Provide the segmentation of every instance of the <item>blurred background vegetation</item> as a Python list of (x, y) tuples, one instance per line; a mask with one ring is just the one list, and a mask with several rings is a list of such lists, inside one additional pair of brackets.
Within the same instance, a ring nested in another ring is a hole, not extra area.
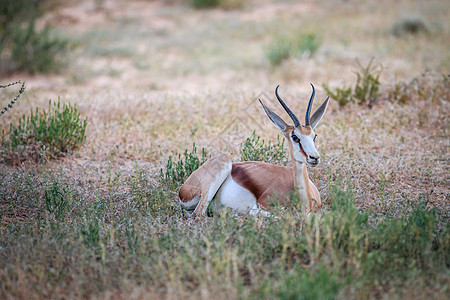
[(10, 73), (16, 71), (26, 71), (32, 73), (46, 73), (59, 70), (61, 68), (65, 53), (69, 46), (68, 40), (61, 37), (56, 36), (49, 25), (45, 24), (44, 28), (37, 28), (36, 20), (47, 10), (56, 9), (55, 5), (58, 3), (54, 0), (5, 0), (0, 2), (0, 73)]

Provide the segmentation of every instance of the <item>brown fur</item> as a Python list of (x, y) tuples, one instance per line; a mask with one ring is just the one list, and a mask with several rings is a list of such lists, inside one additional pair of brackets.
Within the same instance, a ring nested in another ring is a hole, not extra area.
[(207, 191), (214, 177), (227, 163), (231, 162), (231, 155), (227, 154), (222, 155), (218, 156), (211, 159), (206, 162), (201, 166), (193, 173), (188, 178), (180, 189), (178, 195), (181, 202), (187, 202), (191, 200), (195, 197)]
[(308, 196), (309, 202), (309, 207), (312, 212), (313, 212), (318, 208), (321, 206), (321, 202), (320, 195), (317, 188), (314, 184), (309, 178), (307, 170), (306, 164), (303, 165), (303, 170), (302, 170), (304, 178), (306, 182), (310, 182), (306, 186), (306, 192)]
[(302, 134), (306, 135), (310, 135), (312, 131), (312, 129), (309, 125), (307, 126), (301, 126), (297, 127), (300, 131)]
[(231, 177), (243, 187), (250, 191), (255, 197), (259, 205), (267, 210), (269, 204), (276, 199), (282, 204), (288, 197), (290, 191), (294, 190), (294, 178), (292, 168), (270, 164), (263, 162), (244, 162), (234, 163), (232, 166)]

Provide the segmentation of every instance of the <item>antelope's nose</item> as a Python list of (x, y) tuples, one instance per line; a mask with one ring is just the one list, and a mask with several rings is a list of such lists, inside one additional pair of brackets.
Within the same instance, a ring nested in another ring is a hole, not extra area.
[(320, 158), (320, 156), (311, 156), (310, 154), (309, 158), (309, 162), (311, 165), (315, 165), (319, 164)]
[(310, 154), (309, 159), (312, 161), (316, 161), (317, 163), (320, 159), (320, 156), (311, 156)]

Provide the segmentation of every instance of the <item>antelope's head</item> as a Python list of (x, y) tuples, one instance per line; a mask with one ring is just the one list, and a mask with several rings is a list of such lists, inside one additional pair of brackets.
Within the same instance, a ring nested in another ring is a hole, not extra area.
[(279, 102), (293, 121), (294, 126), (289, 125), (276, 114), (264, 105), (261, 100), (259, 100), (266, 113), (269, 118), (281, 131), (288, 140), (288, 144), (293, 157), (297, 162), (306, 163), (311, 166), (317, 166), (320, 161), (320, 155), (315, 146), (315, 140), (317, 136), (314, 131), (315, 128), (325, 112), (328, 104), (329, 96), (323, 103), (314, 113), (311, 118), (310, 114), (315, 94), (314, 86), (311, 83), (312, 89), (312, 93), (307, 108), (305, 116), (305, 121), (304, 125), (300, 124), (299, 120), (279, 96), (278, 91), (279, 86), (276, 87), (275, 94)]

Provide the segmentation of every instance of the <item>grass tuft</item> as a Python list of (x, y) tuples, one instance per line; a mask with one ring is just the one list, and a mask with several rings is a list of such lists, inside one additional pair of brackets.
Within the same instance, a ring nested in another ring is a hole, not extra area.
[(51, 28), (47, 25), (40, 31), (36, 30), (36, 20), (42, 14), (44, 6), (43, 3), (49, 1), (18, 0), (8, 0), (0, 2), (0, 46), (1, 72), (26, 71), (30, 73), (46, 73), (60, 70), (63, 64), (66, 52), (70, 46), (68, 40), (54, 35)]
[[(368, 224), (369, 213), (362, 213), (356, 208), (351, 187), (344, 188), (338, 183), (330, 185), (330, 210), (305, 222), (301, 222), (301, 211), (287, 209), (277, 218), (237, 218), (225, 213), (219, 217), (191, 222), (178, 217), (169, 217), (170, 212), (160, 213), (159, 218), (165, 216), (163, 223), (151, 215), (153, 208), (149, 206), (137, 208), (135, 200), (129, 199), (130, 205), (122, 205), (120, 190), (111, 189), (109, 193), (98, 193), (95, 199), (86, 202), (94, 186), (74, 192), (75, 184), (69, 185), (64, 178), (52, 176), (44, 171), (29, 173), (21, 169), (0, 177), (0, 191), (7, 191), (0, 198), (2, 206), (7, 198), (18, 192), (9, 176), (23, 176), (31, 180), (24, 186), (29, 192), (20, 194), (15, 206), (46, 207), (50, 215), (35, 215), (22, 223), (9, 224), (2, 221), (0, 244), (9, 246), (1, 249), (0, 262), (3, 266), (0, 276), (2, 296), (16, 296), (33, 291), (37, 296), (44, 297), (56, 288), (65, 290), (68, 297), (94, 297), (110, 290), (132, 288), (130, 280), (148, 292), (157, 287), (159, 296), (175, 293), (180, 296), (198, 296), (202, 289), (211, 294), (241, 295), (246, 298), (289, 298), (301, 295), (306, 298), (375, 297), (381, 291), (403, 286), (414, 290), (414, 283), (418, 282), (435, 290), (445, 292), (449, 243), (449, 225), (438, 231), (435, 211), (426, 210), (421, 204), (411, 212), (396, 219), (381, 220), (378, 224)], [(26, 287), (18, 287), (9, 279), (19, 275), (28, 283)], [(38, 192), (42, 178), (46, 178), (44, 197), (40, 197), (30, 191)], [(171, 194), (165, 194), (160, 200), (171, 202)], [(129, 188), (136, 189), (130, 181), (123, 181)], [(43, 289), (41, 282), (53, 282)], [(54, 218), (60, 212), (66, 217)], [(133, 180), (144, 182), (139, 176)], [(20, 256), (20, 265), (15, 258)], [(70, 219), (67, 213), (70, 206)]]
[(271, 64), (275, 66), (280, 65), (283, 61), (296, 56), (309, 57), (315, 53), (319, 47), (319, 43), (316, 35), (312, 33), (309, 34), (291, 35), (276, 36), (270, 43), (266, 48), (266, 56)]
[(178, 154), (178, 161), (176, 162), (173, 161), (172, 156), (170, 156), (166, 164), (165, 172), (162, 168), (160, 171), (160, 180), (166, 184), (170, 186), (175, 188), (180, 187), (184, 180), (188, 178), (190, 174), (203, 164), (207, 160), (208, 156), (206, 149), (202, 148), (201, 158), (199, 158), (197, 154), (197, 148), (194, 142), (193, 147), (191, 153), (185, 148), (184, 155), (184, 161), (180, 154)]
[(366, 66), (362, 66), (360, 62), (357, 60), (358, 69), (355, 72), (357, 79), (354, 87), (337, 88), (333, 91), (327, 84), (322, 84), (325, 91), (330, 95), (332, 99), (336, 100), (339, 104), (342, 107), (351, 102), (361, 105), (365, 104), (372, 106), (380, 95), (380, 84), (381, 66), (373, 66), (373, 57)]
[(217, 8), (217, 7), (225, 9), (240, 9), (244, 7), (247, 1), (243, 0), (190, 0), (190, 5), (194, 8), (198, 9), (213, 8)]
[(44, 202), (46, 210), (58, 220), (63, 220), (67, 211), (71, 208), (69, 207), (70, 203), (70, 193), (55, 180), (48, 189), (47, 187), (44, 191)]
[(431, 102), (448, 101), (450, 93), (450, 79), (449, 75), (432, 72), (424, 72), (424, 73), (408, 81), (402, 81), (396, 82), (394, 86), (387, 91), (387, 98), (392, 102), (397, 102), (404, 104), (415, 101), (420, 101), (427, 100)]
[(407, 15), (409, 16), (404, 16), (395, 22), (392, 26), (391, 31), (395, 36), (399, 37), (408, 35), (425, 34), (431, 32), (428, 23), (421, 16), (415, 15)]
[(276, 145), (269, 141), (266, 145), (266, 143), (261, 137), (256, 135), (254, 130), (251, 135), (247, 138), (245, 142), (241, 144), (240, 149), (241, 161), (263, 161), (274, 164), (282, 165), (286, 166), (288, 163), (288, 159), (284, 147), (284, 143), (285, 139), (278, 136)]
[(78, 149), (85, 139), (85, 131), (87, 124), (87, 119), (82, 120), (79, 112), (76, 106), (69, 104), (61, 105), (60, 100), (53, 102), (50, 99), (48, 111), (40, 111), (38, 108), (28, 116), (24, 114), (20, 120), (18, 125), (10, 124), (10, 130), (6, 137), (3, 131), (1, 142), (3, 159), (14, 164), (18, 164), (26, 160), (40, 161), (45, 158), (54, 158), (68, 154)]

